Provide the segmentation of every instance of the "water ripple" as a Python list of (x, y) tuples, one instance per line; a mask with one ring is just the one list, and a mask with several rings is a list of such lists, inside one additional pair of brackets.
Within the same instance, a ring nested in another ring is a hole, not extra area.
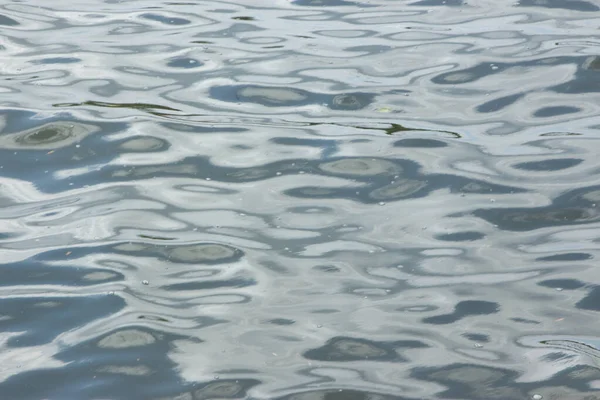
[(576, 399), (598, 397), (598, 336), (592, 322), (600, 310), (600, 285), (594, 260), (600, 256), (600, 167), (596, 157), (600, 124), (598, 6), (592, 1), (522, 0), (510, 3), (452, 0), (395, 1), (313, 0), (164, 2), (78, 1), (38, 5), (26, 0), (0, 5), (0, 245), (2, 249), (0, 293), (0, 393), (8, 399), (307, 399), (407, 400), (449, 398), (472, 399)]

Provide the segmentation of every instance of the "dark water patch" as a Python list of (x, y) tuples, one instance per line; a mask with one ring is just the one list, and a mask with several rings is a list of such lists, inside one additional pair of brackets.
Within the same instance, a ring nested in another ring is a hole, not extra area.
[(377, 342), (364, 339), (345, 337), (338, 337), (330, 339), (323, 347), (310, 350), (304, 353), (304, 357), (310, 360), (336, 362), (343, 362), (363, 360), (404, 362), (407, 360), (398, 353), (399, 350), (425, 348), (430, 347), (423, 342), (415, 340), (411, 340), (388, 342)]
[(598, 187), (593, 186), (585, 188), (579, 188), (559, 196), (553, 200), (551, 205), (543, 207), (527, 208), (481, 209), (473, 212), (474, 215), (498, 225), (501, 229), (513, 231), (529, 231), (551, 226), (581, 225), (594, 223), (600, 219), (600, 213), (596, 207), (596, 202), (600, 197)]
[(274, 325), (285, 326), (292, 325), (296, 323), (296, 321), (290, 319), (280, 318), (276, 318), (268, 321), (267, 322)]
[(523, 170), (532, 171), (557, 171), (566, 169), (571, 168), (578, 165), (584, 161), (581, 159), (577, 159), (571, 158), (569, 159), (551, 159), (540, 161), (520, 163), (513, 166), (515, 168)]
[(538, 321), (533, 320), (524, 318), (517, 317), (516, 318), (512, 318), (509, 320), (519, 323), (526, 324), (537, 325), (541, 323)]
[(7, 16), (0, 14), (0, 25), (5, 26), (19, 26), (20, 24), (19, 22)]
[(494, 314), (499, 312), (500, 305), (494, 302), (475, 300), (468, 300), (457, 303), (452, 313), (430, 317), (423, 319), (423, 323), (441, 325), (453, 323), (467, 317), (481, 315), (487, 315)]
[(121, 310), (126, 305), (120, 297), (112, 295), (96, 295), (94, 296), (49, 296), (27, 297), (16, 297), (2, 300), (3, 305), (0, 322), (0, 328), (4, 332), (16, 333), (7, 339), (7, 347), (25, 347), (38, 346), (49, 343), (64, 332), (82, 327), (98, 318), (108, 316)]
[(552, 106), (550, 107), (544, 107), (537, 110), (532, 114), (536, 117), (545, 118), (575, 113), (582, 111), (579, 107), (565, 106)]
[(194, 291), (211, 289), (234, 288), (241, 288), (256, 285), (256, 281), (249, 279), (232, 278), (225, 280), (212, 280), (197, 282), (188, 282), (163, 286), (162, 289), (170, 291)]
[(316, 265), (318, 266), (314, 266), (313, 269), (320, 272), (329, 273), (336, 273), (341, 272), (341, 269), (338, 267), (334, 265)]
[(557, 262), (572, 261), (580, 261), (587, 260), (593, 258), (591, 254), (585, 253), (574, 252), (572, 253), (557, 254), (555, 255), (537, 258), (535, 261)]
[(477, 342), (483, 343), (487, 343), (491, 340), (490, 339), (489, 335), (484, 334), (472, 333), (464, 333), (466, 334), (462, 334), (462, 336), (472, 341)]
[(575, 304), (575, 307), (579, 309), (594, 311), (600, 311), (600, 287), (595, 285), (588, 293), (585, 297)]
[(474, 241), (484, 239), (485, 235), (479, 232), (458, 232), (454, 233), (439, 235), (437, 237), (438, 240), (457, 242), (470, 241)]
[(539, 282), (538, 285), (545, 287), (563, 290), (573, 290), (581, 288), (587, 285), (586, 284), (577, 280), (573, 279), (550, 279), (552, 280), (547, 280)]
[(443, 148), (449, 146), (444, 142), (439, 140), (429, 139), (407, 138), (409, 139), (402, 139), (395, 142), (394, 145), (395, 147), (418, 148)]
[(51, 58), (46, 58), (38, 60), (32, 61), (33, 64), (45, 65), (58, 64), (64, 64), (77, 63), (83, 61), (79, 58), (73, 57), (55, 57)]
[(552, 226), (589, 224), (595, 222), (600, 219), (595, 210), (584, 208), (563, 207), (559, 208), (517, 209), (495, 210), (478, 210), (473, 214), (491, 222), (496, 223), (504, 229), (516, 231), (529, 231)]
[(591, 2), (584, 1), (580, 0), (519, 0), (516, 6), (525, 7), (535, 7), (562, 9), (573, 11), (588, 12), (599, 11), (600, 9), (598, 6)]
[(189, 69), (200, 67), (204, 64), (198, 60), (192, 58), (182, 57), (177, 57), (179, 58), (174, 58), (170, 60), (167, 64), (167, 66), (174, 68), (178, 68)]
[(600, 83), (597, 77), (600, 70), (600, 57), (580, 57), (572, 60), (573, 64), (577, 65), (577, 70), (574, 77), (563, 83), (550, 87), (549, 90), (559, 93), (567, 93), (571, 94), (582, 93), (596, 93), (600, 92)]
[(517, 94), (511, 95), (495, 99), (479, 105), (476, 107), (476, 111), (482, 113), (487, 113), (496, 112), (501, 110), (515, 103), (523, 98), (525, 96), (522, 94)]

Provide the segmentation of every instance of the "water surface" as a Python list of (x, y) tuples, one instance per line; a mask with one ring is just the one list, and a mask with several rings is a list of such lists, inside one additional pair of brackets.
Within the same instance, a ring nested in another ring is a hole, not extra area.
[(130, 399), (177, 400), (242, 399), (271, 400), (562, 399), (600, 398), (600, 338), (596, 321), (600, 316), (600, 280), (595, 259), (600, 255), (600, 141), (600, 77), (599, 4), (593, 1), (385, 0), (126, 1), (100, 0), (43, 2), (24, 0), (0, 4), (0, 399)]

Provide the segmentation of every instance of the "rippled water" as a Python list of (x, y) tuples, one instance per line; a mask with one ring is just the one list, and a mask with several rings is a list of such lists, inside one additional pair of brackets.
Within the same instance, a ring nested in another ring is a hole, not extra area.
[(600, 278), (596, 264), (600, 251), (600, 141), (600, 4), (593, 0), (416, 0), (255, 0), (170, 2), (101, 0), (7, 1), (0, 5), (0, 222), (0, 399), (225, 399), (348, 400), (455, 399), (600, 399)]

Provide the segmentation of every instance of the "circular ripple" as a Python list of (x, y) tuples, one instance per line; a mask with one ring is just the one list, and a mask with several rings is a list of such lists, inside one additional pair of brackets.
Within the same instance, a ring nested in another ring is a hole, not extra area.
[(168, 250), (168, 255), (171, 260), (179, 262), (192, 263), (213, 263), (226, 261), (240, 256), (240, 251), (234, 248), (217, 244), (196, 244), (192, 245), (188, 245), (178, 246)]
[(348, 158), (320, 164), (319, 168), (323, 171), (334, 174), (364, 176), (375, 176), (381, 174), (396, 174), (401, 172), (401, 168), (392, 162), (377, 159), (365, 158)]
[(119, 349), (124, 348), (144, 346), (155, 342), (154, 336), (147, 332), (135, 329), (128, 329), (113, 333), (105, 337), (98, 342), (98, 346), (102, 348), (106, 348)]
[(80, 141), (86, 136), (99, 130), (97, 127), (85, 124), (66, 122), (53, 122), (28, 130), (7, 135), (0, 138), (0, 147), (7, 149), (19, 149), (42, 150), (56, 149), (68, 146)]

